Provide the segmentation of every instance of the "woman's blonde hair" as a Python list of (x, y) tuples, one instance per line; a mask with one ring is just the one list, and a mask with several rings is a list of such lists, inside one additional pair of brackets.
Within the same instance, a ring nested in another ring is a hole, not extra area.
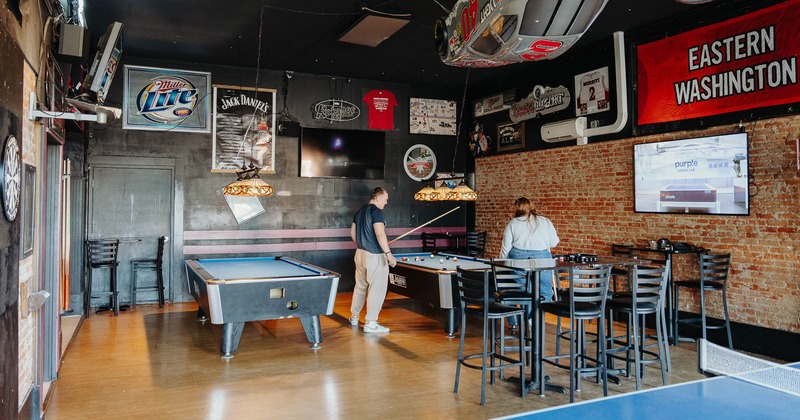
[(530, 200), (524, 197), (521, 197), (515, 200), (515, 208), (514, 217), (520, 217), (527, 216), (528, 220), (529, 218), (537, 216), (537, 214)]

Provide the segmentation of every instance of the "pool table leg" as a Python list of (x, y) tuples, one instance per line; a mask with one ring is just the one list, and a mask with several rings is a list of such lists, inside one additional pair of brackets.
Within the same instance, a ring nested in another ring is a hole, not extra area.
[(300, 320), (307, 337), (307, 339), (312, 345), (310, 348), (315, 350), (321, 348), (319, 344), (322, 340), (321, 329), (318, 315), (313, 316), (305, 317), (300, 317)]
[(457, 316), (457, 308), (447, 308), (446, 310), (444, 330), (448, 338), (454, 338), (455, 334), (459, 327), (460, 321), (460, 316)]
[(229, 359), (233, 357), (232, 353), (236, 351), (238, 347), (245, 322), (232, 322), (223, 324), (223, 331), (221, 349), (223, 359)]
[(198, 321), (203, 322), (207, 321), (209, 319), (207, 315), (203, 310), (203, 309), (198, 307), (198, 313), (197, 311), (198, 317)]

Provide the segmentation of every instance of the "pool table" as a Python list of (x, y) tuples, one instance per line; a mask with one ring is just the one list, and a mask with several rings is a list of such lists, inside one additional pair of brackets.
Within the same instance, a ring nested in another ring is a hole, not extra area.
[(248, 258), (197, 259), (185, 260), (185, 266), (188, 289), (199, 305), (198, 314), (201, 319), (210, 318), (212, 324), (223, 324), (221, 349), (224, 359), (229, 359), (237, 349), (245, 322), (260, 320), (291, 318), (299, 318), (311, 347), (317, 350), (322, 340), (319, 315), (332, 315), (340, 274), (287, 257), (252, 257)]
[(453, 337), (458, 328), (460, 314), (456, 311), (460, 306), (456, 283), (456, 267), (460, 266), (466, 269), (490, 269), (486, 259), (443, 253), (434, 254), (428, 253), (403, 253), (394, 255), (397, 260), (396, 266), (390, 269), (388, 290), (392, 292), (418, 300), (427, 305), (445, 310), (446, 314), (444, 329), (448, 337)]

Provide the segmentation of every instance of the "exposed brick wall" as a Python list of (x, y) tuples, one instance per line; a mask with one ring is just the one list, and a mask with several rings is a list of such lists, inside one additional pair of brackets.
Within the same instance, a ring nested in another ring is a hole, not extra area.
[[(583, 252), (610, 253), (611, 243), (631, 243), (644, 245), (648, 240), (665, 237), (707, 247), (714, 251), (732, 253), (732, 262), (728, 293), (730, 315), (733, 321), (800, 333), (800, 236), (798, 232), (800, 204), (800, 171), (796, 168), (795, 142), (800, 136), (800, 115), (754, 122), (746, 125), (750, 143), (749, 160), (759, 193), (750, 200), (751, 216), (722, 216), (651, 214), (635, 213), (633, 207), (633, 144), (708, 135), (731, 133), (735, 127), (717, 127), (702, 131), (678, 132), (585, 145), (480, 158), (476, 159), (476, 176), (479, 199), (476, 204), (476, 229), (488, 231), (487, 256), (498, 256), (505, 225), (512, 216), (512, 204), (516, 197), (525, 196), (531, 199), (539, 213), (550, 218), (557, 228), (561, 241), (554, 253)], [(675, 278), (685, 277), (697, 272), (697, 257), (681, 256), (675, 258)], [(697, 312), (698, 297), (687, 292), (681, 294), (680, 309)], [(710, 295), (710, 316), (721, 316), (721, 305), (718, 296)]]

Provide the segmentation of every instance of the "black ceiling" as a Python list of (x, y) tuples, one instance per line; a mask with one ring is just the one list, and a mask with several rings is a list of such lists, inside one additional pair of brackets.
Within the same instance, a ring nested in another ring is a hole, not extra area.
[[(92, 45), (96, 45), (98, 38), (112, 21), (123, 22), (123, 57), (138, 57), (186, 62), (247, 67), (256, 67), (259, 41), (260, 10), (263, 4), (263, 26), (260, 64), (262, 69), (285, 70), (332, 76), (449, 87), (463, 86), (467, 70), (442, 64), (434, 47), (433, 28), (436, 17), (445, 16), (457, 0), (191, 0), (84, 0), (86, 22), (92, 34)], [(718, 0), (710, 5), (692, 6), (673, 0), (610, 0), (602, 13), (573, 50), (586, 46), (608, 37), (615, 31), (630, 31), (648, 27), (680, 14), (711, 13), (727, 3), (748, 3), (734, 0)], [(359, 19), (364, 6), (382, 12), (411, 14), (411, 22), (375, 48), (351, 44), (338, 41), (339, 35)], [(469, 76), (471, 84), (538, 65), (534, 63), (521, 63), (502, 68), (473, 70)]]

